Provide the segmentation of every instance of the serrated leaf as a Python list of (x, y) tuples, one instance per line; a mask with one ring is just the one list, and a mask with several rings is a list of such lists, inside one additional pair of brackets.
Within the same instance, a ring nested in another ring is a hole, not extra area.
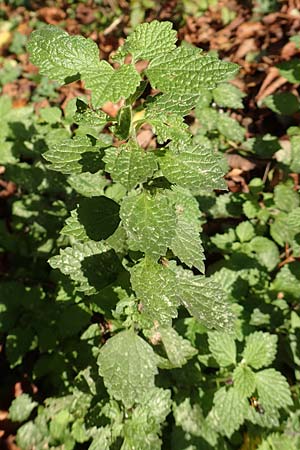
[(200, 276), (194, 276), (192, 272), (178, 267), (176, 271), (176, 283), (174, 287), (177, 296), (190, 313), (193, 316), (203, 323), (208, 328), (215, 328), (219, 330), (227, 330), (232, 326), (233, 316), (225, 299), (225, 293), (213, 279)]
[(66, 410), (64, 409), (60, 411), (51, 419), (50, 423), (49, 428), (50, 435), (55, 439), (59, 440), (64, 438), (65, 432), (68, 426), (72, 419), (72, 415)]
[(177, 32), (172, 29), (172, 22), (161, 22), (154, 20), (150, 23), (145, 23), (136, 27), (134, 31), (125, 41), (124, 45), (119, 49), (114, 58), (114, 59), (119, 60), (123, 59), (128, 54), (132, 54), (134, 61), (143, 60), (151, 60), (159, 55), (162, 55), (169, 52), (175, 48), (175, 44), (177, 40)]
[(86, 72), (82, 73), (82, 77), (85, 82), (85, 87), (92, 90), (92, 102), (94, 107), (101, 107), (105, 102), (110, 101), (115, 103), (122, 98), (126, 99), (135, 92), (140, 83), (141, 79), (140, 76), (133, 65), (131, 64), (122, 65), (119, 69), (115, 69), (107, 62), (103, 60), (99, 63), (97, 67), (89, 69), (87, 67)]
[(189, 149), (184, 149), (178, 154), (168, 149), (159, 159), (159, 163), (164, 176), (172, 183), (174, 183), (182, 187), (193, 190), (226, 189), (225, 182), (223, 178), (223, 170), (221, 166), (219, 157), (213, 154), (212, 151), (201, 146), (197, 146)]
[(218, 106), (222, 107), (233, 108), (243, 108), (242, 98), (246, 95), (239, 89), (233, 85), (229, 83), (222, 83), (215, 88), (212, 93), (214, 100)]
[(200, 276), (195, 276), (192, 271), (185, 270), (180, 267), (173, 267), (173, 263), (169, 263), (169, 267), (157, 263), (147, 257), (131, 269), (131, 280), (132, 286), (136, 293), (138, 298), (142, 300), (142, 307), (149, 316), (163, 325), (170, 325), (170, 320), (177, 316), (177, 308), (180, 303), (184, 305), (190, 313), (204, 324), (207, 328), (228, 329), (232, 325), (233, 316), (225, 300), (225, 295), (218, 285), (211, 279)]
[(101, 242), (88, 241), (84, 243), (75, 243), (72, 247), (68, 247), (60, 250), (60, 254), (49, 259), (49, 263), (52, 268), (60, 270), (65, 275), (70, 277), (76, 284), (77, 290), (85, 293), (85, 295), (92, 295), (115, 280), (122, 267), (114, 251), (109, 248), (105, 243)]
[(75, 123), (79, 124), (90, 125), (96, 127), (103, 127), (108, 120), (108, 116), (104, 112), (100, 110), (94, 110), (87, 105), (83, 100), (77, 99), (76, 104), (76, 112), (73, 118)]
[(209, 349), (213, 356), (217, 362), (221, 367), (225, 367), (236, 364), (236, 346), (234, 338), (229, 334), (222, 332), (208, 332), (208, 339)]
[(288, 214), (287, 219), (287, 225), (290, 232), (293, 235), (300, 233), (300, 207), (296, 207), (298, 208), (295, 208)]
[(208, 416), (210, 424), (218, 431), (222, 434), (230, 438), (234, 432), (239, 429), (240, 425), (244, 422), (247, 413), (248, 401), (240, 396), (238, 392), (235, 388), (231, 387), (227, 390), (226, 387), (223, 387), (217, 391), (214, 396), (214, 405)]
[(181, 46), (173, 51), (155, 58), (151, 62), (146, 71), (148, 77), (153, 88), (159, 89), (165, 93), (177, 92), (179, 94), (193, 94), (203, 87), (212, 88), (218, 83), (234, 76), (237, 71), (238, 66), (236, 64), (223, 62), (212, 56), (204, 56), (200, 50), (194, 47)]
[(152, 110), (151, 113), (147, 112), (145, 119), (153, 128), (154, 133), (157, 135), (157, 142), (161, 144), (169, 140), (175, 141), (176, 145), (181, 145), (184, 143), (189, 141), (191, 135), (188, 128), (188, 124), (185, 124), (182, 117), (171, 113), (159, 114), (154, 113), (154, 115)]
[(105, 450), (110, 450), (112, 442), (111, 430), (109, 426), (105, 426), (107, 427), (101, 427), (97, 428), (97, 430), (94, 436), (91, 444), (88, 448), (88, 450), (100, 450), (98, 449)]
[(145, 182), (153, 173), (157, 167), (156, 159), (153, 152), (142, 149), (137, 143), (131, 141), (117, 148), (110, 148), (106, 150), (103, 160), (106, 164), (105, 170), (110, 173), (113, 180), (121, 183), (127, 190), (131, 190), (139, 183)]
[(86, 172), (80, 174), (72, 175), (68, 177), (68, 182), (73, 189), (81, 195), (87, 197), (91, 197), (104, 194), (104, 188), (109, 184), (109, 180), (104, 176), (102, 170), (94, 173)]
[(182, 338), (176, 331), (176, 330), (170, 327), (159, 327), (158, 332), (160, 333), (161, 339), (165, 349), (167, 356), (173, 367), (181, 367), (198, 352), (191, 344), (188, 340)]
[(252, 395), (256, 388), (255, 379), (255, 374), (249, 367), (241, 365), (237, 367), (236, 368), (233, 373), (233, 378), (234, 388), (237, 390), (241, 397), (249, 397)]
[(90, 240), (86, 233), (86, 232), (83, 225), (79, 222), (77, 210), (73, 210), (69, 213), (72, 214), (67, 218), (65, 222), (65, 226), (61, 229), (60, 233), (67, 236), (74, 237), (75, 240), (79, 241), (86, 242)]
[(79, 75), (88, 67), (99, 65), (99, 50), (97, 46), (91, 39), (87, 39), (82, 36), (70, 36), (60, 28), (49, 25), (33, 32), (27, 46), (28, 50), (31, 55), (31, 62), (40, 68), (40, 73), (61, 83), (69, 82), (79, 78)]
[(65, 174), (75, 174), (79, 173), (83, 171), (83, 163), (81, 162), (83, 154), (93, 152), (99, 152), (99, 146), (95, 145), (87, 136), (76, 136), (72, 139), (66, 139), (58, 143), (51, 146), (51, 150), (46, 151), (43, 156), (47, 161), (51, 162), (49, 169), (53, 170), (58, 171)]
[(215, 447), (217, 443), (218, 436), (215, 430), (204, 417), (201, 407), (197, 404), (191, 405), (189, 398), (186, 398), (183, 402), (178, 405), (175, 405), (174, 410), (174, 416), (176, 425), (181, 427), (185, 432), (199, 437), (203, 437), (211, 446)]
[(22, 422), (28, 419), (32, 411), (38, 404), (37, 402), (33, 401), (31, 397), (27, 394), (23, 393), (13, 400), (9, 409), (9, 417), (11, 421), (16, 422)]
[(148, 391), (154, 388), (154, 377), (157, 372), (156, 357), (150, 345), (132, 331), (122, 331), (108, 340), (104, 346), (100, 349), (100, 353), (98, 358), (99, 374), (103, 377), (105, 385), (112, 396), (116, 399), (122, 401), (124, 405), (128, 408), (132, 407), (135, 403), (141, 403)]
[(120, 221), (119, 212), (120, 208), (118, 204), (110, 198), (103, 196), (98, 197), (84, 198), (80, 200), (77, 208), (78, 218), (80, 222), (84, 227), (86, 233), (89, 238), (94, 241), (104, 240), (111, 236), (117, 228)]
[(158, 115), (172, 114), (180, 116), (185, 116), (194, 108), (197, 103), (199, 97), (199, 93), (181, 94), (173, 92), (166, 94), (160, 94), (150, 98), (146, 105), (147, 114), (151, 117), (154, 117)]
[[(286, 242), (290, 242), (292, 237), (292, 233), (289, 228), (288, 223), (288, 214), (283, 212), (279, 212), (274, 218), (272, 222), (270, 224), (270, 234), (274, 241), (283, 247), (284, 246)], [(299, 216), (299, 221), (300, 219), (300, 214)], [(297, 207), (296, 210), (294, 211), (297, 211)], [(298, 227), (298, 222), (297, 225)]]
[(286, 380), (282, 374), (274, 369), (272, 368), (260, 371), (255, 374), (255, 379), (258, 396), (260, 402), (265, 410), (268, 411), (277, 410), (281, 408), (284, 408), (293, 404), (290, 391), (289, 386)]
[(149, 258), (145, 258), (131, 269), (131, 281), (132, 287), (141, 303), (142, 308), (142, 312), (158, 323), (164, 325), (170, 325), (172, 318), (177, 317), (177, 308), (179, 305), (179, 300), (174, 297), (175, 275), (166, 267), (161, 264), (159, 264)]
[(284, 265), (277, 274), (275, 279), (272, 284), (273, 289), (278, 292), (283, 292), (287, 294), (287, 296), (291, 296), (292, 298), (299, 299), (300, 268), (300, 262), (296, 261), (292, 263)]
[(125, 197), (121, 205), (120, 216), (128, 237), (129, 247), (133, 250), (140, 250), (155, 258), (166, 254), (167, 248), (170, 244), (175, 232), (176, 220), (175, 211), (173, 207), (166, 196), (158, 193), (153, 195), (144, 191), (141, 194)]
[(256, 369), (259, 369), (265, 366), (269, 366), (273, 361), (276, 355), (277, 347), (277, 336), (262, 331), (258, 331), (249, 335), (246, 339), (246, 344), (243, 353), (243, 359), (245, 363)]
[(233, 141), (236, 142), (240, 142), (244, 141), (245, 137), (245, 134), (246, 130), (239, 124), (237, 120), (234, 119), (228, 115), (224, 113), (222, 114), (218, 114), (218, 119), (216, 124), (219, 132), (228, 139)]
[(171, 408), (171, 404), (170, 391), (156, 388), (148, 392), (142, 404), (137, 406), (134, 410), (131, 419), (126, 421), (124, 425), (124, 441), (122, 449), (129, 449), (136, 448), (140, 450), (160, 450), (162, 443), (158, 436), (160, 432), (160, 425), (165, 419)]
[(48, 428), (46, 424), (42, 427), (35, 423), (31, 421), (26, 423), (19, 428), (17, 432), (17, 440), (16, 438), (17, 443), (20, 447), (22, 446), (27, 449), (36, 448), (39, 446), (43, 447), (48, 444), (45, 441), (45, 433), (49, 433)]
[(263, 236), (257, 236), (253, 238), (249, 244), (249, 249), (256, 255), (256, 259), (270, 271), (274, 269), (280, 261), (280, 257), (278, 248), (274, 242), (267, 238)]
[(297, 450), (298, 446), (296, 442), (295, 441), (295, 437), (293, 436), (289, 436), (286, 434), (272, 433), (265, 439), (262, 442), (257, 448), (257, 450)]
[(47, 26), (32, 33), (31, 38), (28, 44), (28, 49), (31, 54), (31, 61), (36, 65), (40, 67), (40, 72), (50, 78), (62, 83), (73, 81), (80, 78), (85, 81), (85, 87), (92, 90), (92, 102), (95, 107), (100, 107), (107, 101), (117, 102), (121, 97), (126, 98), (133, 94), (140, 82), (140, 77), (134, 66), (130, 64), (121, 66), (117, 71), (106, 61), (99, 61), (99, 50), (97, 46), (91, 39), (87, 39), (82, 36), (70, 36), (64, 31), (58, 28), (51, 26)]
[(80, 200), (76, 210), (71, 211), (71, 216), (66, 219), (66, 224), (61, 231), (61, 234), (72, 236), (77, 240), (85, 242), (90, 240), (97, 241), (108, 239), (115, 231), (118, 227), (120, 221), (119, 214), (119, 205), (115, 202), (107, 197), (103, 196), (98, 197), (84, 198)]
[(299, 200), (300, 202), (299, 194), (293, 189), (293, 185), (288, 183), (286, 184), (281, 183), (276, 186), (274, 190), (274, 202), (277, 208), (284, 211), (289, 212), (293, 211), (293, 210), (299, 206)]
[(176, 187), (173, 187), (170, 196), (174, 204), (177, 218), (175, 235), (170, 245), (170, 248), (177, 257), (190, 268), (195, 267), (201, 272), (204, 273), (205, 269), (204, 262), (205, 257), (203, 248), (201, 243), (199, 231), (201, 231), (200, 222), (198, 218), (200, 213), (198, 203), (195, 198), (191, 195), (189, 191)]

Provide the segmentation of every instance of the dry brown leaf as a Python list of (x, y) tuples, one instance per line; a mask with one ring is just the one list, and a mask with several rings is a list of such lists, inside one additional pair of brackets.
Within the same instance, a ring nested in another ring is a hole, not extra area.
[(253, 170), (256, 166), (254, 163), (247, 159), (237, 154), (225, 154), (225, 156), (230, 167), (234, 169), (239, 169), (243, 172), (245, 172)]

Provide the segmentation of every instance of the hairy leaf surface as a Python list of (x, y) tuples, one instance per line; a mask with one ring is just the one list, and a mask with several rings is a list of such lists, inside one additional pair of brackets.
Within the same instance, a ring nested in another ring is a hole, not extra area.
[(141, 403), (148, 391), (154, 388), (154, 377), (157, 372), (156, 357), (151, 347), (140, 337), (130, 330), (128, 331), (122, 331), (107, 341), (107, 343), (101, 348), (98, 360), (99, 372), (103, 379), (108, 390), (115, 399), (122, 401), (124, 405), (128, 408), (132, 407), (135, 403)]

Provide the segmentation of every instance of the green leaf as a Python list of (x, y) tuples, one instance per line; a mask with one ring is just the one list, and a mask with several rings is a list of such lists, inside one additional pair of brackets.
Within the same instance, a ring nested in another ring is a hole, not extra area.
[(167, 248), (170, 244), (175, 233), (176, 219), (175, 210), (170, 203), (167, 197), (159, 193), (152, 195), (144, 191), (141, 194), (125, 197), (122, 203), (120, 213), (123, 225), (127, 233), (129, 247), (133, 250), (140, 250), (155, 258), (166, 254)]
[(300, 136), (291, 136), (290, 140), (291, 142), (291, 162), (290, 167), (291, 171), (298, 173), (300, 173)]
[(9, 417), (11, 421), (16, 422), (22, 422), (28, 419), (32, 411), (38, 404), (37, 402), (33, 401), (31, 397), (27, 394), (23, 393), (13, 400), (9, 409)]
[(241, 397), (250, 397), (256, 389), (255, 376), (254, 372), (248, 367), (246, 366), (240, 365), (234, 370), (233, 375), (233, 379), (234, 387), (238, 392)]
[(16, 441), (19, 446), (28, 449), (43, 447), (48, 445), (46, 437), (46, 433), (49, 433), (49, 431), (46, 423), (41, 424), (30, 421), (26, 423), (19, 428), (17, 432), (17, 437)]
[(133, 189), (138, 183), (142, 183), (152, 176), (157, 167), (156, 159), (153, 152), (144, 150), (136, 143), (130, 140), (128, 143), (116, 148), (110, 148), (105, 151), (105, 156), (103, 160), (106, 164), (105, 170), (110, 174), (113, 180), (119, 182), (128, 190)]
[(225, 367), (236, 364), (236, 346), (234, 338), (230, 335), (226, 333), (222, 332), (208, 332), (208, 339), (209, 349), (213, 356), (217, 362), (221, 367)]
[(265, 366), (269, 366), (273, 361), (276, 355), (277, 347), (277, 336), (262, 331), (258, 331), (249, 335), (246, 339), (246, 344), (243, 353), (243, 359), (245, 363), (251, 366), (256, 369), (259, 369)]
[(300, 59), (298, 58), (294, 58), (292, 59), (281, 63), (277, 66), (279, 70), (280, 75), (286, 79), (288, 81), (293, 84), (298, 84), (300, 81)]
[(246, 95), (239, 89), (233, 85), (229, 83), (222, 83), (216, 87), (212, 92), (214, 100), (218, 106), (222, 107), (233, 108), (243, 108), (242, 98)]
[(196, 105), (199, 97), (199, 93), (180, 94), (172, 92), (167, 94), (160, 94), (150, 98), (146, 105), (147, 114), (150, 117), (154, 117), (160, 115), (164, 115), (168, 113), (173, 115), (184, 116), (188, 114)]
[(287, 407), (292, 405), (293, 403), (288, 383), (282, 374), (274, 369), (270, 368), (257, 372), (255, 375), (256, 386), (259, 400), (266, 411), (278, 410), (278, 409)]
[(64, 435), (69, 423), (70, 423), (72, 419), (72, 415), (66, 410), (64, 409), (60, 411), (51, 419), (49, 429), (51, 436), (55, 439), (63, 439)]
[(60, 233), (67, 236), (74, 237), (75, 240), (79, 241), (86, 242), (90, 240), (86, 233), (86, 232), (83, 225), (79, 222), (77, 210), (72, 210), (71, 212), (71, 216), (68, 217), (65, 222), (65, 226), (61, 229)]
[(287, 184), (280, 183), (275, 187), (274, 192), (274, 201), (277, 208), (283, 211), (290, 212), (299, 206), (299, 199), (300, 201), (299, 195), (295, 190), (294, 192), (292, 183), (285, 183)]
[(241, 242), (246, 242), (251, 240), (255, 235), (255, 231), (253, 225), (248, 221), (244, 221), (246, 222), (242, 222), (237, 226), (235, 231), (236, 231), (237, 236)]
[(177, 40), (177, 32), (172, 29), (172, 22), (161, 22), (154, 20), (150, 23), (145, 23), (136, 27), (134, 31), (125, 41), (124, 45), (119, 49), (114, 58), (114, 59), (119, 60), (123, 59), (128, 54), (132, 55), (134, 61), (143, 60), (148, 60), (150, 61), (158, 56), (163, 55), (175, 49), (175, 44)]
[(247, 399), (241, 397), (239, 393), (235, 388), (231, 387), (227, 389), (223, 387), (217, 391), (214, 396), (214, 405), (208, 416), (210, 425), (222, 434), (230, 438), (235, 431), (238, 430), (244, 421), (247, 413), (248, 403)]
[(105, 243), (89, 241), (82, 243), (75, 243), (72, 247), (68, 247), (60, 250), (60, 254), (49, 259), (50, 266), (55, 269), (59, 269), (63, 274), (69, 276), (75, 282), (77, 290), (85, 293), (85, 295), (92, 295), (115, 280), (122, 267), (114, 251), (109, 248)]
[(111, 430), (109, 426), (105, 426), (107, 427), (101, 427), (97, 428), (97, 430), (94, 436), (93, 435), (93, 440), (91, 444), (88, 448), (88, 450), (100, 450), (98, 449), (105, 450), (110, 450), (112, 442)]
[(176, 271), (176, 283), (174, 287), (176, 295), (191, 314), (193, 316), (203, 323), (208, 328), (215, 328), (219, 330), (228, 330), (232, 325), (233, 319), (233, 315), (230, 310), (229, 306), (226, 302), (224, 292), (216, 282), (212, 278), (208, 278), (201, 276), (194, 276), (192, 272), (178, 267)]
[[(291, 231), (288, 224), (288, 219), (289, 215), (283, 212), (279, 212), (274, 218), (270, 225), (270, 234), (274, 241), (283, 247), (286, 243), (291, 241), (292, 235), (292, 228), (291, 226)], [(294, 210), (297, 211), (297, 208)], [(300, 217), (299, 215), (299, 219), (300, 221)]]
[(166, 54), (160, 55), (153, 59), (147, 68), (146, 73), (153, 88), (158, 89), (165, 93), (170, 93), (175, 92), (179, 94), (193, 94), (203, 87), (212, 88), (218, 83), (234, 76), (238, 68), (236, 64), (221, 61), (214, 57), (210, 56), (204, 56), (200, 50), (194, 47), (182, 46)]
[(287, 225), (290, 233), (293, 237), (296, 234), (300, 233), (300, 229), (299, 225), (300, 221), (300, 207), (296, 207), (288, 214), (287, 219)]
[(186, 398), (183, 402), (178, 405), (175, 405), (174, 410), (174, 416), (176, 425), (181, 427), (185, 432), (199, 437), (203, 437), (211, 446), (215, 447), (217, 443), (218, 435), (214, 428), (210, 425), (209, 421), (204, 418), (203, 412), (199, 404), (191, 405), (189, 398)]
[(142, 405), (138, 405), (134, 410), (131, 418), (124, 423), (124, 440), (122, 450), (130, 450), (134, 448), (141, 450), (160, 450), (162, 443), (158, 436), (158, 432), (160, 435), (160, 425), (165, 419), (170, 410), (171, 404), (170, 391), (156, 388), (148, 392)]
[(80, 174), (72, 175), (68, 177), (68, 182), (73, 189), (81, 195), (86, 197), (90, 197), (99, 196), (104, 194), (104, 189), (110, 182), (104, 177), (102, 170), (94, 173), (85, 172)]
[(126, 408), (130, 408), (136, 403), (142, 403), (148, 391), (154, 388), (154, 377), (157, 372), (156, 357), (151, 347), (140, 337), (132, 331), (122, 331), (108, 340), (104, 346), (100, 349), (100, 353), (98, 358), (99, 374), (103, 377), (105, 385), (112, 396), (116, 399), (122, 401)]
[(85, 87), (92, 90), (92, 102), (95, 107), (100, 107), (107, 101), (117, 102), (121, 97), (126, 98), (133, 94), (140, 82), (140, 77), (133, 65), (123, 65), (120, 69), (116, 70), (105, 61), (99, 61), (99, 50), (96, 44), (92, 40), (79, 36), (70, 36), (64, 31), (58, 28), (51, 26), (47, 26), (32, 33), (31, 38), (28, 44), (28, 50), (31, 54), (31, 59), (32, 63), (40, 67), (41, 74), (46, 75), (50, 78), (56, 80), (61, 83), (69, 82), (81, 78), (85, 81)]
[(216, 127), (220, 133), (228, 139), (233, 141), (236, 142), (240, 142), (244, 141), (245, 137), (245, 128), (244, 128), (239, 124), (237, 120), (231, 117), (224, 113), (219, 113), (217, 118)]
[(69, 82), (79, 78), (81, 73), (88, 67), (98, 66), (99, 62), (99, 50), (97, 46), (91, 39), (87, 39), (82, 36), (70, 36), (60, 28), (49, 25), (33, 32), (27, 46), (28, 51), (31, 55), (31, 62), (40, 68), (40, 73), (61, 83)]
[(220, 162), (220, 158), (213, 154), (211, 150), (200, 146), (197, 146), (193, 148), (183, 148), (181, 152), (178, 154), (168, 149), (159, 159), (159, 163), (164, 176), (172, 183), (174, 183), (184, 188), (193, 190), (226, 189), (226, 185), (223, 179), (224, 174)]
[(225, 295), (219, 287), (212, 279), (199, 276), (194, 276), (192, 271), (185, 270), (180, 267), (173, 267), (173, 263), (166, 263), (169, 265), (164, 265), (158, 264), (148, 258), (142, 261), (131, 269), (131, 278), (132, 286), (136, 293), (138, 298), (142, 300), (142, 308), (153, 320), (157, 320), (161, 324), (165, 324), (169, 325), (171, 318), (177, 317), (177, 308), (180, 303), (184, 305), (192, 315), (202, 322), (207, 328), (228, 329), (231, 325), (233, 317), (225, 300)]
[(24, 355), (30, 350), (32, 345), (34, 345), (34, 337), (35, 333), (31, 327), (15, 326), (17, 327), (10, 329), (8, 334), (6, 337), (5, 347), (6, 355), (7, 359), (12, 367), (13, 367), (21, 363)]
[(76, 123), (80, 125), (84, 124), (85, 125), (90, 125), (96, 127), (100, 127), (105, 125), (108, 120), (108, 116), (104, 112), (100, 110), (94, 110), (90, 108), (91, 107), (79, 98), (76, 101), (76, 112), (73, 118)]
[(149, 258), (144, 258), (140, 263), (132, 267), (130, 271), (131, 275), (131, 281), (132, 287), (141, 303), (142, 313), (147, 315), (153, 322), (156, 321), (162, 325), (170, 325), (172, 318), (177, 317), (177, 308), (180, 303), (174, 294), (174, 290), (176, 282), (175, 278), (175, 274), (162, 264), (159, 264)]
[(263, 99), (263, 104), (270, 108), (274, 112), (278, 114), (285, 115), (291, 115), (299, 110), (299, 100), (295, 95), (290, 92), (283, 92), (268, 96)]
[(280, 261), (280, 257), (278, 248), (274, 242), (265, 237), (261, 236), (257, 236), (249, 243), (249, 247), (252, 252), (256, 254), (256, 257), (260, 264), (264, 265), (271, 272), (277, 265)]
[(81, 199), (76, 210), (71, 211), (71, 216), (66, 219), (66, 224), (61, 231), (61, 234), (71, 236), (80, 241), (86, 242), (90, 240), (98, 241), (108, 239), (117, 229), (120, 221), (119, 214), (119, 205), (115, 202), (107, 197), (103, 196), (87, 198)]
[(283, 292), (294, 299), (298, 299), (299, 297), (300, 270), (300, 262), (296, 261), (292, 263), (284, 265), (277, 274), (275, 279), (272, 284), (272, 289), (278, 292)]
[(177, 218), (175, 235), (170, 245), (170, 248), (177, 257), (190, 268), (195, 267), (201, 272), (204, 273), (205, 267), (203, 262), (205, 258), (203, 248), (201, 244), (200, 236), (199, 232), (201, 231), (199, 216), (200, 213), (198, 203), (195, 198), (191, 195), (189, 191), (174, 186), (170, 193), (170, 197), (174, 204)]
[(179, 145), (189, 141), (191, 135), (188, 129), (188, 125), (184, 123), (182, 117), (174, 114), (169, 113), (161, 114), (157, 113), (152, 110), (151, 112), (147, 112), (145, 120), (150, 123), (153, 128), (154, 133), (157, 135), (157, 142), (161, 144), (169, 140), (175, 141), (176, 144)]
[(295, 439), (293, 435), (289, 436), (286, 434), (272, 433), (264, 439), (263, 440), (261, 444), (257, 447), (257, 450), (297, 450), (298, 446), (296, 442), (294, 442)]
[(61, 110), (57, 107), (45, 107), (40, 110), (40, 115), (44, 121), (50, 124), (54, 124), (61, 121), (62, 114)]
[(115, 103), (122, 98), (127, 99), (130, 95), (134, 93), (139, 85), (141, 80), (140, 76), (132, 64), (122, 65), (118, 70), (114, 69), (109, 63), (103, 60), (98, 65), (98, 67), (88, 69), (81, 75), (85, 82), (85, 87), (92, 90), (92, 102), (94, 107), (101, 107), (105, 102), (110, 101)]
[(119, 212), (120, 208), (118, 204), (109, 198), (104, 196), (98, 196), (100, 197), (84, 198), (80, 200), (77, 210), (79, 221), (83, 226), (87, 235), (91, 240), (96, 241), (104, 240), (114, 233), (118, 226), (120, 221)]
[(95, 152), (99, 152), (99, 145), (94, 145), (92, 141), (86, 136), (77, 136), (72, 139), (65, 139), (59, 143), (51, 145), (51, 150), (46, 151), (43, 156), (47, 161), (51, 162), (49, 169), (61, 172), (65, 174), (77, 174), (84, 171), (83, 168), (83, 161), (82, 163), (83, 154), (88, 153)]
[(192, 346), (188, 340), (182, 338), (176, 331), (176, 330), (170, 327), (159, 327), (157, 331), (158, 331), (161, 337), (162, 342), (164, 346), (167, 356), (173, 367), (182, 367), (190, 359), (196, 354), (197, 354), (197, 350)]

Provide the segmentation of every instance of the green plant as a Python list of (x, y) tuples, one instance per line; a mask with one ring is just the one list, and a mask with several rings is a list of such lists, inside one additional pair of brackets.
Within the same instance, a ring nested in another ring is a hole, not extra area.
[[(176, 48), (176, 34), (169, 23), (155, 21), (138, 27), (114, 56), (115, 67), (98, 59), (98, 48), (92, 41), (49, 26), (33, 33), (28, 46), (32, 62), (40, 67), (40, 73), (63, 84), (81, 78), (91, 93), (91, 101), (82, 98), (69, 102), (64, 114), (55, 106), (41, 110), (38, 116), (33, 116), (31, 107), (13, 111), (9, 100), (3, 97), (0, 106), (4, 118), (0, 136), (4, 151), (1, 163), (6, 165), (5, 177), (18, 185), (19, 197), (11, 200), (10, 231), (2, 224), (0, 239), (3, 254), (10, 254), (13, 269), (2, 281), (1, 332), (5, 334), (7, 358), (16, 370), (21, 364), (47, 398), (39, 404), (26, 393), (15, 399), (10, 408), (10, 418), (21, 424), (16, 439), (21, 449), (44, 448), (134, 449), (239, 449), (243, 443), (243, 435), (261, 445), (261, 450), (274, 448), (274, 442), (296, 449), (299, 442), (296, 431), (299, 424), (298, 409), (294, 413), (290, 389), (276, 358), (277, 342), (286, 338), (294, 359), (290, 366), (299, 365), (297, 347), (299, 316), (293, 308), (299, 267), (284, 267), (273, 277), (281, 255), (267, 230), (281, 247), (285, 244), (273, 225), (280, 211), (291, 226), (287, 241), (296, 246), (298, 234), (290, 207), (292, 200), (297, 215), (299, 196), (288, 181), (274, 193), (264, 192), (264, 182), (255, 180), (247, 194), (219, 194), (226, 186), (223, 177), (227, 165), (220, 150), (225, 150), (231, 140), (240, 143), (245, 135), (230, 116), (214, 107), (240, 108), (242, 95), (225, 81), (236, 73), (237, 67), (184, 43)], [(203, 225), (218, 217), (239, 219), (239, 226), (211, 236), (201, 232)], [(184, 118), (194, 109), (203, 130), (192, 134)], [(220, 251), (223, 255), (217, 263), (207, 263), (209, 276), (204, 276), (204, 247), (207, 255)], [(101, 110), (106, 101), (119, 102), (120, 109), (115, 119)], [(145, 149), (140, 144), (140, 132), (150, 127), (155, 135)], [(142, 72), (137, 71), (140, 59), (148, 62)], [(288, 299), (276, 298), (284, 288)], [(211, 126), (205, 123), (211, 115)]]

